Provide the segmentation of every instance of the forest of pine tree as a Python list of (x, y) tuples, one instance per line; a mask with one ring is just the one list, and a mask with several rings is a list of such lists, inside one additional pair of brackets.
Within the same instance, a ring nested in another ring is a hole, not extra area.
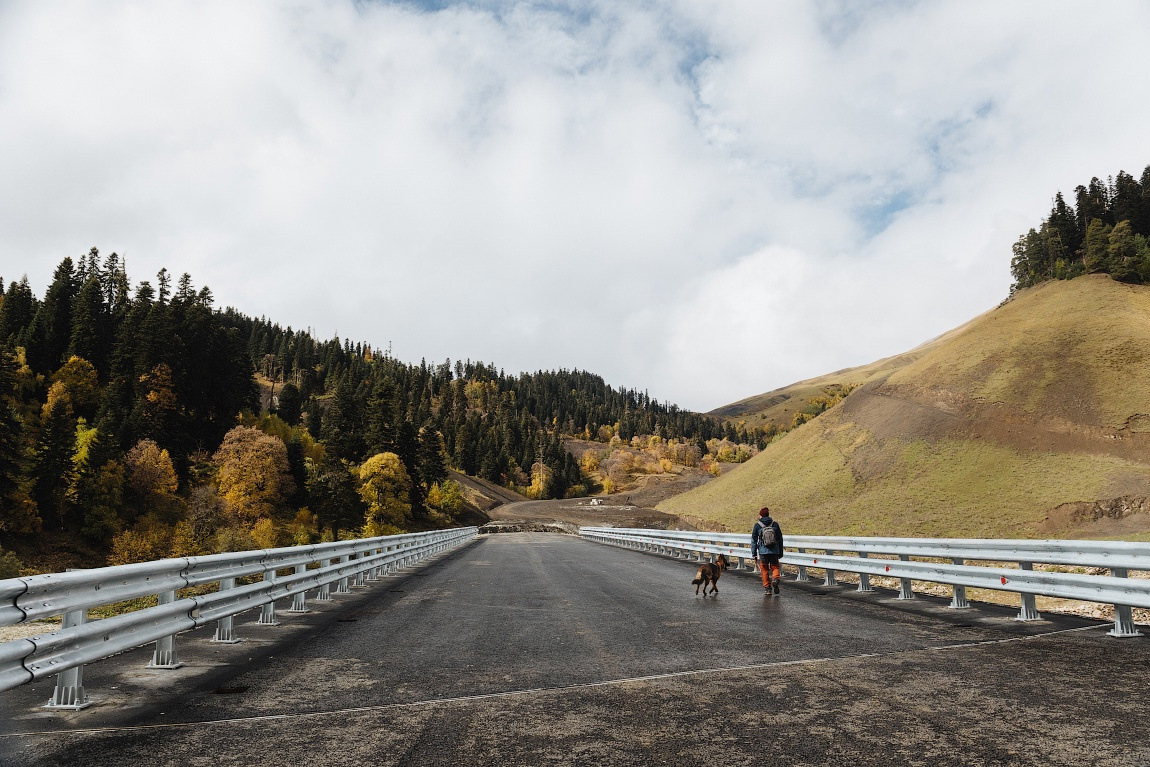
[(1060, 191), (1055, 197), (1050, 215), (1035, 229), (1020, 237), (1013, 247), (1011, 270), (1014, 281), (1011, 292), (1052, 279), (1068, 279), (1088, 273), (1105, 273), (1122, 282), (1139, 283), (1150, 281), (1150, 165), (1143, 171), (1140, 181), (1122, 170), (1105, 183), (1094, 177), (1088, 185), (1076, 187), (1074, 206), (1067, 204)]
[(459, 524), (467, 512), (457, 484), (448, 480), (448, 467), (544, 498), (570, 497), (598, 490), (564, 444), (568, 439), (698, 446), (764, 444), (766, 435), (653, 400), (645, 391), (617, 390), (592, 373), (563, 370), (509, 375), (479, 361), (405, 364), (360, 342), (326, 340), (230, 309), (215, 309), (209, 288), (194, 289), (189, 274), (174, 282), (166, 270), (132, 289), (121, 258), (91, 250), (84, 258), (62, 260), (41, 299), (25, 278), (0, 285), (0, 551), (54, 552), (56, 568), (106, 555), (110, 564)]

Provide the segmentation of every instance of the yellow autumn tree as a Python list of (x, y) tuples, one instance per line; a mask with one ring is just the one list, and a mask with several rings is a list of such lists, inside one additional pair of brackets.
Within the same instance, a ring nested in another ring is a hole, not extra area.
[(460, 484), (453, 480), (446, 480), (432, 485), (427, 494), (427, 506), (452, 517), (465, 509), (465, 502)]
[(77, 414), (93, 414), (99, 403), (100, 392), (97, 371), (91, 363), (80, 357), (72, 355), (66, 363), (53, 374), (53, 387), (59, 386), (61, 393), (66, 395)]
[(216, 481), (220, 496), (226, 501), (230, 510), (250, 526), (262, 519), (274, 519), (283, 511), (286, 500), (296, 489), (290, 473), (286, 445), (279, 439), (268, 435), (254, 428), (238, 426), (228, 432), (213, 458), (218, 467)]
[(133, 491), (143, 496), (155, 494), (172, 494), (178, 489), (178, 482), (173, 463), (167, 450), (161, 449), (155, 441), (148, 439), (139, 441), (125, 456), (128, 482)]
[(395, 453), (385, 452), (374, 455), (362, 464), (358, 471), (359, 484), (358, 492), (368, 507), (365, 517), (364, 535), (368, 537), (393, 534), (403, 531), (411, 521), (411, 511), (410, 496), (411, 480), (401, 460)]

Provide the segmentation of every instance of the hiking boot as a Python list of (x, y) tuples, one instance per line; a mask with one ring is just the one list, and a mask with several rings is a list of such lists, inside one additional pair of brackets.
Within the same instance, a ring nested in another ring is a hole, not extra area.
[(777, 582), (772, 585), (773, 594), (778, 595), (780, 592), (779, 585)]

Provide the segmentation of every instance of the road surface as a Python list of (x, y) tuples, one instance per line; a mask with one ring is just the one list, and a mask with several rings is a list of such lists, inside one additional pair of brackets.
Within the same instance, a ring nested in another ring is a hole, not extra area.
[(756, 575), (724, 574), (718, 597), (695, 597), (690, 563), (596, 544), (566, 534), (522, 533), (486, 536), (413, 572), (395, 576), (298, 617), (281, 614), (281, 627), (257, 627), (254, 614), (237, 621), (242, 645), (212, 645), (201, 631), (177, 638), (186, 667), (175, 671), (144, 670), (150, 651), (136, 651), (87, 668), (85, 680), (96, 705), (82, 712), (52, 713), (38, 707), (51, 693), (46, 681), (0, 694), (0, 764), (9, 767), (159, 765), (705, 765), (1095, 765), (1150, 766), (1150, 639), (1109, 639), (1106, 625), (1073, 616), (1026, 624), (1013, 621), (1014, 610), (989, 605), (956, 612), (930, 597), (900, 603), (891, 591), (862, 596), (848, 588), (786, 582), (781, 597), (764, 596)]

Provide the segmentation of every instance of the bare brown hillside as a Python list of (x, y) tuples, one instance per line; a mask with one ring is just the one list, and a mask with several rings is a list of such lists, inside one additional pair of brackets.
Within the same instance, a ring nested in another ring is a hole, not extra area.
[(819, 395), (829, 386), (860, 385), (887, 378), (893, 373), (928, 354), (947, 339), (964, 330), (964, 325), (907, 352), (882, 359), (866, 365), (842, 369), (828, 374), (805, 380), (714, 409), (707, 414), (737, 423), (743, 423), (748, 426), (765, 426), (770, 423), (781, 428), (790, 428), (795, 414), (811, 399)]
[(941, 535), (1150, 537), (1150, 386), (1150, 287), (1123, 285), (1100, 275), (1047, 283), (1020, 292), (1012, 300), (913, 352), (814, 381), (833, 382), (844, 373), (863, 384), (836, 407), (777, 441), (750, 462), (707, 485), (659, 505), (664, 511), (710, 517), (732, 525), (762, 504), (771, 504), (790, 520), (792, 532)]

